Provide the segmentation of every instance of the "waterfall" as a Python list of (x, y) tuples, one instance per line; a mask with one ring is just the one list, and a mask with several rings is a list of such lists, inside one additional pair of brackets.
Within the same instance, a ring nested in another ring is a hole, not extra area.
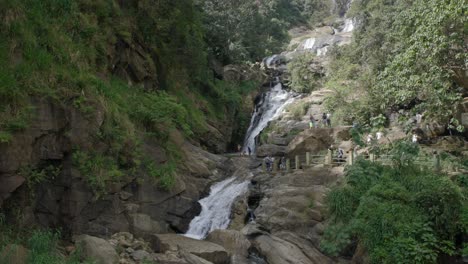
[(345, 32), (350, 32), (354, 30), (354, 23), (353, 19), (348, 19), (350, 18), (346, 19), (345, 20), (345, 25), (342, 31), (342, 32), (347, 33)]
[(209, 196), (199, 201), (202, 208), (200, 215), (194, 218), (191, 222), (188, 230), (185, 235), (185, 236), (197, 239), (203, 239), (212, 231), (218, 229), (226, 229), (230, 223), (231, 207), (237, 197), (245, 193), (248, 189), (249, 181), (241, 181), (243, 182), (236, 181), (236, 176), (215, 184), (211, 187)]
[(249, 147), (253, 153), (255, 153), (256, 145), (256, 138), (260, 133), (268, 124), (271, 121), (278, 117), (282, 112), (287, 105), (294, 101), (294, 94), (283, 89), (282, 84), (278, 82), (277, 84), (273, 86), (270, 90), (263, 94), (261, 99), (259, 103), (255, 106), (255, 111), (252, 116), (249, 128), (248, 128), (244, 142), (243, 151), (247, 151)]
[[(218, 229), (226, 229), (230, 222), (231, 208), (237, 197), (247, 192), (249, 184), (248, 180), (239, 181), (235, 176), (213, 185), (210, 189), (210, 195), (199, 201), (202, 209), (200, 214), (192, 220), (186, 233), (185, 236), (197, 239), (203, 239), (212, 231)], [(253, 153), (255, 150), (255, 139), (259, 134), (268, 124), (272, 120), (278, 117), (286, 106), (294, 100), (294, 94), (283, 89), (278, 76), (273, 85), (267, 92), (263, 93), (260, 100), (256, 105), (244, 143), (244, 147), (243, 151), (247, 151), (248, 146)], [(277, 55), (264, 59), (265, 67), (278, 69), (278, 66), (284, 66), (281, 61), (282, 57)], [(254, 220), (253, 212), (251, 216)]]
[(316, 40), (315, 38), (309, 38), (309, 40), (308, 38), (304, 44), (304, 48), (305, 50), (309, 49), (313, 49), (315, 44)]

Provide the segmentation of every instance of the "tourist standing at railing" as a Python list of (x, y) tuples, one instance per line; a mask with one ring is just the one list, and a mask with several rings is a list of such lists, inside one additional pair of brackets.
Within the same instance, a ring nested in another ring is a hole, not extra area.
[(274, 159), (269, 155), (267, 157), (266, 156), (264, 160), (266, 167), (267, 171), (272, 171)]
[(338, 162), (343, 162), (344, 152), (345, 151), (341, 148), (338, 148), (337, 154)]
[(376, 139), (379, 140), (383, 137), (383, 133), (380, 131), (379, 130), (376, 134)]
[(416, 123), (418, 127), (419, 127), (422, 121), (423, 115), (424, 114), (417, 113), (415, 117), (416, 119)]
[(322, 119), (321, 123), (322, 121), (322, 126), (325, 127), (327, 126), (327, 115), (328, 114), (324, 113), (322, 115)]
[(412, 141), (413, 143), (417, 143), (419, 138), (419, 136), (415, 133), (413, 133), (412, 137)]
[(283, 155), (280, 159), (280, 163), (279, 166), (280, 170), (285, 170), (286, 168), (286, 159)]
[(331, 115), (332, 114), (328, 113), (326, 115), (326, 122), (328, 127), (331, 127)]
[(315, 120), (315, 119), (311, 113), (310, 117), (309, 126), (311, 128), (316, 127)]

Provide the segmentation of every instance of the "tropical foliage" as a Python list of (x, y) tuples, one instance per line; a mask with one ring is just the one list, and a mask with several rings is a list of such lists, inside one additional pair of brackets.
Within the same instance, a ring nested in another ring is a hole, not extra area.
[(335, 73), (328, 82), (329, 87), (336, 91), (336, 95), (330, 98), (330, 106), (348, 114), (344, 119), (350, 120), (354, 118), (367, 121), (373, 116), (384, 114), (390, 110), (407, 109), (414, 111), (426, 111), (426, 117), (448, 121), (449, 117), (454, 114), (454, 104), (460, 100), (461, 93), (466, 93), (466, 73), (467, 47), (465, 42), (467, 18), (466, 12), (467, 8), (465, 0), (440, 1), (436, 0), (418, 0), (414, 1), (400, 0), (385, 1), (381, 0), (354, 0), (349, 16), (355, 16), (359, 24), (353, 44), (343, 49), (336, 50), (330, 68)]
[(327, 196), (327, 202), (331, 223), (325, 232), (324, 239), (321, 244), (323, 250), (332, 255), (342, 254), (350, 244), (358, 244), (365, 248), (371, 263), (437, 263), (438, 258), (443, 255), (454, 255), (461, 246), (456, 237), (466, 232), (467, 220), (465, 216), (467, 207), (466, 184), (454, 182), (444, 175), (440, 175), (428, 169), (422, 169), (414, 165), (414, 160), (417, 152), (412, 155), (408, 155), (407, 148), (404, 143), (393, 151), (405, 152), (405, 160), (396, 159), (393, 166), (385, 166), (360, 159), (355, 165), (348, 167), (346, 172), (345, 183), (334, 188)]

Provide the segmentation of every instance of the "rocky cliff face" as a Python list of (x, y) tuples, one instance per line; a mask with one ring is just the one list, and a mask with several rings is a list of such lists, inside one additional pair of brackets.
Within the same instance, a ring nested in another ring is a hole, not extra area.
[[(109, 147), (95, 138), (103, 123), (104, 118), (103, 111), (98, 110), (103, 106), (95, 105), (97, 111), (91, 116), (82, 113), (73, 107), (45, 99), (39, 99), (32, 102), (37, 114), (29, 128), (15, 136), (11, 142), (0, 144), (0, 193), (2, 209), (11, 217), (15, 215), (20, 226), (38, 225), (62, 229), (74, 234), (84, 233), (101, 236), (105, 236), (120, 231), (130, 231), (141, 236), (146, 233), (184, 231), (193, 217), (199, 210), (197, 202), (207, 189), (210, 183), (226, 176), (230, 169), (230, 165), (225, 158), (211, 154), (180, 139), (179, 146), (183, 152), (184, 165), (178, 170), (174, 187), (169, 192), (153, 184), (149, 176), (142, 172), (126, 175), (117, 182), (108, 183), (105, 195), (97, 197), (90, 186), (89, 175), (84, 175), (73, 165), (72, 154), (74, 149), (103, 150)], [(157, 144), (148, 139), (143, 146), (144, 155), (158, 164), (166, 160), (166, 152)], [(45, 168), (51, 165), (61, 169), (55, 174), (34, 175), (34, 171), (24, 174), (24, 168)]]
[[(138, 128), (134, 138), (124, 138), (116, 142), (122, 146), (118, 153), (109, 154), (115, 159), (122, 160), (124, 175), (119, 175), (119, 180), (100, 183), (106, 188), (98, 195), (92, 187), (96, 179), (79, 169), (72, 155), (77, 151), (101, 153), (109, 152), (113, 145), (102, 137), (104, 126), (112, 114), (105, 99), (88, 93), (87, 87), (81, 87), (76, 91), (69, 87), (63, 87), (67, 94), (60, 98), (44, 96), (29, 99), (33, 115), (26, 128), (13, 134), (9, 142), (0, 142), (0, 208), (11, 222), (16, 222), (23, 226), (38, 224), (45, 227), (62, 228), (72, 234), (84, 233), (103, 236), (120, 231), (129, 231), (140, 235), (149, 232), (184, 232), (189, 222), (200, 209), (197, 201), (206, 194), (210, 184), (227, 176), (232, 168), (228, 160), (210, 153), (225, 153), (235, 139), (235, 134), (243, 127), (235, 121), (239, 114), (250, 113), (254, 105), (248, 104), (237, 112), (231, 111), (228, 106), (222, 106), (224, 119), (208, 118), (206, 128), (187, 141), (174, 129), (168, 139), (173, 141), (180, 157), (174, 187), (168, 191), (159, 187), (148, 173), (138, 168), (140, 161), (134, 155), (137, 145), (142, 157), (149, 162), (162, 166), (170, 160), (166, 147), (159, 141), (147, 136), (142, 128)], [(87, 12), (95, 5), (79, 2), (83, 23), (88, 22), (111, 37), (99, 41), (99, 56), (90, 56), (85, 68), (90, 71), (91, 79), (96, 77), (96, 82), (105, 81), (115, 78), (127, 84), (131, 92), (145, 90), (149, 95), (164, 88), (169, 74), (167, 70), (174, 66), (161, 63), (162, 51), (157, 49), (156, 44), (147, 40), (134, 20), (126, 20), (126, 25), (116, 29), (93, 16), (94, 12)], [(222, 65), (211, 66), (217, 77), (233, 83), (264, 78), (257, 67), (247, 67), (229, 66), (223, 71)], [(11, 23), (28, 23), (29, 13), (18, 15), (12, 10), (0, 13), (0, 19), (8, 28)], [(140, 1), (118, 1), (110, 10), (117, 9), (123, 13), (142, 9)], [(21, 49), (13, 45), (14, 53), (11, 58), (15, 65), (24, 61)], [(205, 102), (194, 102), (194, 108), (199, 103), (201, 111), (210, 111)], [(124, 15), (112, 19), (126, 19)], [(250, 94), (246, 100), (253, 101)], [(80, 98), (85, 98), (84, 102), (78, 102)], [(64, 33), (63, 38), (71, 37)], [(85, 21), (89, 15), (91, 21)], [(93, 108), (89, 112), (85, 108)]]

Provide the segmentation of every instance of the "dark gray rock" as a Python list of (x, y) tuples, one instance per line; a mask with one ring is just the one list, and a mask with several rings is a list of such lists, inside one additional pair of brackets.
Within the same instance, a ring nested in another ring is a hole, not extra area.
[(117, 253), (113, 247), (106, 240), (99, 238), (86, 235), (82, 235), (75, 237), (75, 243), (80, 246), (82, 251), (83, 257), (95, 260), (102, 264), (113, 264), (118, 263), (119, 257)]
[(159, 235), (154, 235), (151, 237), (150, 242), (154, 251), (160, 253), (164, 253), (170, 251), (174, 252), (177, 251), (185, 251), (202, 258), (212, 262), (216, 264), (229, 264), (229, 255), (227, 251), (221, 246), (207, 241), (197, 240), (183, 236), (179, 235), (171, 234), (161, 234)]

